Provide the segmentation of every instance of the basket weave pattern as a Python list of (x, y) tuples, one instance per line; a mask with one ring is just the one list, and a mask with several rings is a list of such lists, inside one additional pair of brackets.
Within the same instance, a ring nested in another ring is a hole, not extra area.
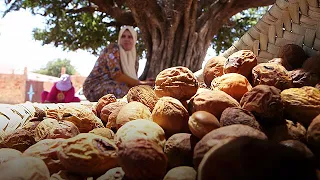
[(302, 47), (308, 56), (314, 56), (320, 54), (320, 10), (319, 6), (320, 2), (319, 0), (277, 0), (268, 11), (257, 23), (257, 24), (250, 28), (247, 33), (246, 33), (226, 51), (222, 55), (227, 58), (230, 55), (239, 50), (247, 49), (252, 50), (258, 59), (258, 63), (266, 62), (278, 56), (279, 48), (287, 44), (296, 44)]

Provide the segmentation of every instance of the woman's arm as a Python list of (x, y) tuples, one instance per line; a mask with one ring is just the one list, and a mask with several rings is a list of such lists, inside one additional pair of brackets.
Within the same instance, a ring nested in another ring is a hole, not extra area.
[(129, 87), (132, 87), (140, 84), (140, 81), (136, 79), (134, 79), (130, 77), (123, 73), (118, 74), (115, 78), (114, 76), (114, 80), (119, 81), (117, 82), (122, 82), (126, 83)]

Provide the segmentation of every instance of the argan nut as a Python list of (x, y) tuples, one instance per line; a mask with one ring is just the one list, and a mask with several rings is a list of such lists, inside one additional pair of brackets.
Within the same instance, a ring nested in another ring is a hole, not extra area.
[(211, 180), (216, 179), (231, 180), (235, 177), (241, 177), (241, 179), (312, 179), (316, 179), (316, 171), (314, 165), (301, 153), (291, 148), (264, 140), (248, 137), (239, 137), (217, 149), (212, 148), (207, 153), (199, 165), (197, 177), (198, 180)]
[(3, 162), (4, 163), (12, 159), (18, 158), (22, 156), (22, 153), (19, 151), (14, 149), (8, 148), (1, 148), (0, 151), (0, 166)]
[(198, 141), (198, 138), (197, 138), (191, 134), (187, 133), (178, 133), (173, 135), (166, 141), (164, 149), (164, 153), (165, 153), (168, 159), (168, 167), (169, 169), (180, 166), (192, 166), (193, 164), (193, 150), (195, 146)]
[(77, 105), (75, 106), (66, 106), (60, 109), (53, 109), (47, 110), (47, 117), (56, 119), (59, 121), (66, 120), (64, 121), (69, 121), (75, 124), (78, 128), (81, 134), (82, 133), (86, 133), (90, 131), (95, 128), (104, 127), (104, 126), (101, 120), (93, 113), (91, 109), (85, 106), (81, 105)]
[(297, 88), (293, 88), (287, 89), (281, 92), (281, 99), (284, 104), (285, 109), (285, 114), (288, 119), (302, 123), (304, 126), (308, 127), (312, 120), (319, 114), (320, 114), (320, 90), (316, 88), (309, 86), (303, 86), (305, 87)]
[(145, 85), (139, 85), (131, 88), (129, 90), (127, 94), (127, 98), (128, 102), (136, 101), (141, 103), (148, 107), (150, 112), (152, 112), (158, 100), (158, 98), (155, 93), (151, 86)]
[(257, 59), (253, 52), (250, 50), (241, 50), (234, 53), (228, 57), (226, 62), (225, 63), (224, 68), (224, 72), (225, 74), (230, 73), (237, 73), (242, 75), (249, 79), (251, 76), (251, 72), (254, 66), (255, 67), (257, 64)]
[(289, 65), (284, 67), (288, 70), (291, 70), (299, 68), (301, 68), (304, 62), (308, 57), (304, 51), (303, 48), (295, 44), (288, 44), (281, 47), (280, 48), (279, 52), (277, 57), (282, 58), (284, 62), (284, 64), (285, 64)]
[(26, 130), (22, 129), (17, 129), (7, 134), (6, 134), (3, 139), (1, 143), (0, 144), (0, 148), (1, 146), (3, 147), (15, 149), (22, 152), (32, 145), (36, 143), (32, 133)]
[(273, 86), (263, 85), (254, 86), (252, 90), (247, 92), (242, 98), (240, 102), (241, 107), (251, 112), (255, 117), (261, 126), (271, 126), (280, 124), (284, 124), (284, 120), (283, 116), (284, 106), (280, 96), (280, 90)]
[(229, 73), (213, 79), (211, 83), (211, 89), (215, 89), (220, 90), (226, 93), (235, 99), (239, 102), (244, 94), (252, 89), (252, 87), (251, 85), (245, 76), (242, 75), (237, 73)]
[(268, 137), (269, 141), (278, 142), (286, 140), (298, 140), (302, 142), (306, 142), (306, 129), (303, 125), (298, 122), (295, 123), (289, 120), (286, 120), (286, 123), (272, 127), (268, 128), (265, 128), (264, 131)]
[(184, 107), (180, 101), (174, 98), (170, 97), (161, 97), (156, 104), (154, 109), (152, 113), (152, 118), (154, 122), (155, 122), (163, 128), (167, 137), (176, 133), (184, 132), (188, 132), (188, 119), (189, 117), (187, 109)]
[(305, 86), (315, 86), (320, 80), (320, 75), (319, 77), (316, 73), (310, 72), (309, 72), (301, 68), (297, 69), (288, 72), (291, 77), (292, 78), (294, 87), (299, 88)]
[(219, 128), (212, 131), (203, 137), (196, 145), (194, 149), (194, 153), (193, 160), (195, 169), (196, 167), (197, 169), (199, 165), (205, 154), (212, 148), (217, 145), (221, 146), (221, 141), (223, 144), (229, 142), (228, 138), (229, 140), (234, 139), (238, 137), (247, 136), (259, 139), (266, 140), (267, 140), (267, 136), (262, 132), (246, 125), (238, 124), (234, 124), (236, 125), (232, 125)]
[(158, 97), (169, 96), (175, 98), (179, 100), (187, 100), (191, 98), (196, 92), (198, 88), (198, 83), (196, 78), (192, 72), (192, 71), (185, 67), (179, 66), (178, 67), (174, 67), (168, 68), (160, 72), (157, 76), (155, 82), (155, 92)]
[(203, 71), (203, 75), (204, 81), (207, 87), (210, 87), (211, 83), (211, 81), (215, 78), (223, 75), (223, 73), (224, 65), (227, 60), (225, 57), (221, 56), (217, 56), (208, 60), (204, 67)]
[(24, 179), (28, 180), (35, 179), (43, 180), (48, 179), (50, 178), (50, 174), (48, 169), (46, 165), (41, 159), (33, 157), (19, 157), (21, 158), (16, 158), (8, 161), (0, 165), (0, 169), (1, 179), (13, 179), (11, 180), (18, 179)]
[(117, 129), (118, 129), (126, 123), (133, 120), (140, 119), (147, 119), (152, 120), (151, 115), (151, 113), (148, 107), (143, 104), (139, 102), (133, 101), (134, 102), (130, 102), (122, 107), (120, 110), (116, 119)]
[(73, 137), (79, 134), (80, 133), (78, 129), (72, 122), (66, 121), (58, 121), (54, 119), (50, 118), (47, 118), (45, 119), (39, 123), (35, 130), (35, 140), (38, 141), (45, 139), (50, 139), (63, 138), (65, 139)]
[(93, 133), (93, 134), (101, 136), (106, 138), (112, 141), (114, 141), (114, 136), (115, 136), (114, 132), (110, 129), (106, 128), (96, 128), (92, 130), (88, 133)]
[(168, 171), (163, 180), (196, 180), (196, 175), (197, 173), (194, 168), (187, 166), (178, 166), (180, 167), (176, 167)]
[(104, 174), (96, 179), (97, 180), (124, 180), (125, 174), (125, 173), (122, 169), (121, 167), (115, 167), (117, 168), (113, 168), (109, 170)]
[(280, 144), (281, 144), (288, 147), (295, 149), (298, 151), (299, 151), (304, 154), (307, 158), (311, 158), (310, 159), (314, 157), (314, 155), (310, 149), (303, 143), (297, 140), (284, 140), (286, 141), (281, 141)]
[(114, 94), (107, 94), (100, 98), (95, 106), (96, 112), (97, 112), (97, 116), (100, 117), (100, 115), (102, 108), (106, 105), (117, 101), (117, 99)]
[(151, 140), (145, 139), (134, 139), (136, 140), (126, 141), (121, 143), (118, 147), (119, 148), (117, 152), (119, 164), (122, 168), (125, 173), (126, 177), (130, 179), (162, 179), (166, 173), (167, 163), (167, 159), (163, 151), (162, 147), (155, 142)]
[(234, 124), (240, 124), (247, 125), (258, 130), (260, 130), (262, 129), (259, 123), (251, 112), (245, 109), (238, 107), (231, 107), (227, 108), (223, 111), (221, 116), (220, 119), (220, 125), (222, 126), (226, 126)]
[(199, 93), (198, 93), (190, 99), (189, 106), (189, 113), (193, 113), (197, 111), (206, 111), (212, 114), (218, 119), (220, 118), (221, 114), (226, 108), (231, 107), (240, 107), (239, 102), (236, 101), (236, 100), (226, 93), (222, 91), (218, 90), (206, 90)]
[(90, 176), (99, 175), (105, 172), (110, 169), (118, 166), (116, 153), (117, 149), (116, 145), (108, 139), (91, 133), (82, 133), (72, 138), (66, 139), (61, 145), (61, 149), (58, 154), (58, 157), (62, 165), (67, 171), (83, 175)]
[(60, 150), (60, 146), (63, 142), (65, 140), (60, 138), (58, 139), (45, 139), (38, 142), (27, 149), (23, 152), (23, 156), (30, 156), (38, 158), (43, 160), (48, 168), (50, 172), (50, 174), (56, 173), (63, 169), (64, 169), (59, 159), (58, 158), (58, 153)]
[(189, 117), (189, 121), (188, 122), (189, 128), (193, 135), (194, 135), (200, 139), (204, 136), (211, 131), (220, 127), (219, 121), (218, 120), (215, 116), (208, 112), (204, 111), (196, 111)]
[(302, 68), (307, 71), (315, 74), (320, 78), (320, 55), (317, 55), (309, 58), (303, 63)]
[(291, 77), (288, 71), (281, 65), (273, 63), (260, 63), (252, 69), (253, 82), (253, 86), (261, 85), (265, 85), (274, 86), (279, 89), (282, 90), (290, 88), (294, 87), (293, 86), (293, 82)]

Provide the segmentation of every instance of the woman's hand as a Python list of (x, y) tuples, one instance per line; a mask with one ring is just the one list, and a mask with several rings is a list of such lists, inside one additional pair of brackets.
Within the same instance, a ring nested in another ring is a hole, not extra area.
[(141, 85), (145, 85), (154, 86), (155, 85), (155, 81), (153, 80), (147, 80), (145, 81), (139, 81), (140, 86)]

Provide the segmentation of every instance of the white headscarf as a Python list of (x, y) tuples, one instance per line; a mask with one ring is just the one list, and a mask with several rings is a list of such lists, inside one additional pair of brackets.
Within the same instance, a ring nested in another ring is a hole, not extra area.
[[(136, 49), (135, 45), (137, 40), (137, 34), (133, 27), (131, 26), (125, 26), (123, 27), (122, 27), (119, 33), (118, 42), (120, 50), (120, 58), (122, 71), (127, 75), (134, 79), (138, 79), (137, 74), (135, 67), (136, 61)], [(132, 49), (129, 51), (125, 51), (120, 44), (120, 40), (122, 35), (125, 30), (129, 30), (133, 37), (134, 44), (133, 45)]]

